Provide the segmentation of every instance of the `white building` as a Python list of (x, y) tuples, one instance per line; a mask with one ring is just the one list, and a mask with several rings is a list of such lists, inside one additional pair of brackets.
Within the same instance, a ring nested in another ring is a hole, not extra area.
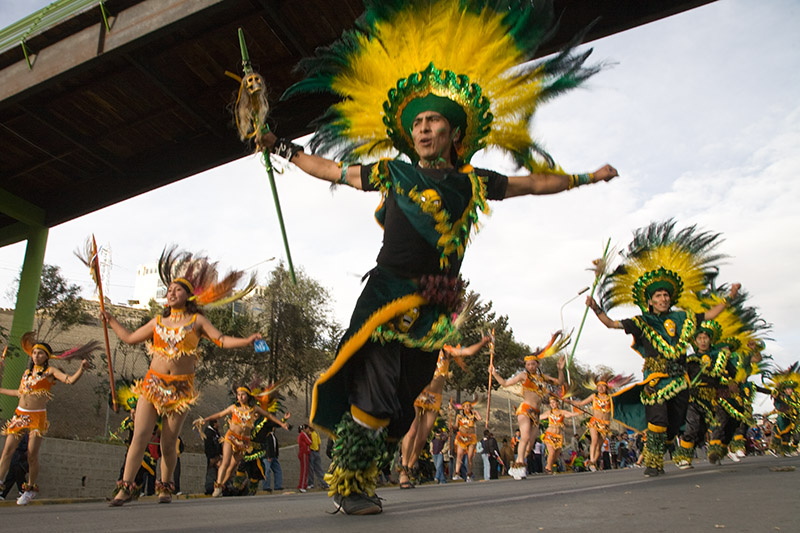
[(151, 299), (155, 299), (160, 305), (166, 305), (166, 300), (165, 298), (167, 289), (160, 279), (158, 272), (158, 266), (156, 262), (152, 263), (139, 265), (137, 268), (133, 299), (128, 302), (132, 307), (146, 309)]
[[(162, 306), (166, 306), (166, 294), (167, 288), (162, 282), (158, 273), (158, 267), (157, 263), (152, 263), (148, 264), (143, 264), (138, 266), (135, 281), (133, 299), (128, 300), (128, 304), (133, 308), (147, 309), (151, 299), (155, 299), (158, 304)], [(262, 310), (257, 306), (253, 306), (252, 302), (248, 302), (253, 296), (262, 296), (267, 289), (265, 286), (256, 286), (255, 289), (242, 300), (233, 303), (233, 312), (238, 313), (243, 311), (246, 305), (250, 306), (252, 311), (259, 312)]]

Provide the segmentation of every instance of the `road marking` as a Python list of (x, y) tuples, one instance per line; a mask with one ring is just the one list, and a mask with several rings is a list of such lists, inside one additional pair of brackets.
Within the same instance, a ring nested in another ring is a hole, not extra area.
[[(461, 507), (469, 507), (473, 506), (479, 501), (483, 505), (487, 505), (529, 500), (547, 497), (580, 493), (641, 484), (656, 481), (652, 478), (646, 478), (637, 480), (569, 489), (563, 489), (550, 492), (534, 493), (516, 496), (503, 496), (494, 498), (481, 496), (479, 500), (464, 502), (447, 504), (448, 510)], [(441, 508), (441, 503), (437, 503), (430, 505), (402, 510), (396, 510), (392, 507), (392, 515), (413, 514), (427, 512), (433, 509), (437, 509)], [(722, 473), (720, 469), (714, 470), (706, 470), (691, 472), (683, 472), (679, 475), (670, 475), (671, 479), (687, 477), (695, 477), (704, 475)]]

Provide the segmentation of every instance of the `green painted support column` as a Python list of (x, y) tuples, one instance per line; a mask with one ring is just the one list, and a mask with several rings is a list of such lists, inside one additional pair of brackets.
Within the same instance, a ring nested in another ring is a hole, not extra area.
[[(21, 350), (19, 342), (24, 333), (33, 329), (34, 320), (41, 280), (41, 276), (49, 229), (45, 227), (31, 227), (28, 239), (14, 314), (9, 339), (9, 355), (6, 360), (2, 383), (3, 388), (16, 389), (28, 364), (28, 356)], [(12, 415), (17, 403), (17, 398), (0, 395), (0, 416), (7, 419)]]

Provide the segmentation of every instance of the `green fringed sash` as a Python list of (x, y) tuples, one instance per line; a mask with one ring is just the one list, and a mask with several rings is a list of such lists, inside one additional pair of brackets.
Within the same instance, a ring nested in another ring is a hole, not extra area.
[[(696, 328), (695, 316), (691, 313), (683, 311), (674, 311), (660, 316), (650, 315), (642, 315), (633, 317), (633, 321), (642, 332), (644, 339), (664, 358), (671, 360), (679, 360), (685, 357), (687, 349), (694, 335)], [(667, 320), (672, 320), (680, 331), (680, 335), (673, 341), (669, 341), (672, 337), (663, 325)], [(633, 348), (640, 353), (644, 353), (641, 347), (634, 344)]]
[(754, 422), (751, 415), (737, 406), (726, 398), (719, 398), (718, 402), (723, 409), (734, 419), (738, 421), (750, 424)]
[(689, 382), (685, 375), (680, 377), (668, 378), (661, 378), (655, 386), (646, 386), (641, 389), (640, 399), (644, 405), (649, 405), (662, 404), (678, 395), (681, 392), (689, 388)]
[(400, 342), (410, 348), (419, 349), (430, 352), (439, 350), (446, 344), (457, 344), (461, 336), (451, 320), (448, 316), (441, 314), (428, 331), (423, 338), (416, 338), (412, 335), (398, 330), (394, 324), (390, 323), (377, 327), (369, 339), (384, 344), (387, 342)]
[(709, 427), (715, 424), (714, 406), (717, 398), (717, 391), (716, 387), (699, 386), (692, 389), (689, 402), (701, 408), (706, 422)]
[[(398, 205), (417, 232), (431, 245), (441, 251), (440, 268), (445, 271), (450, 265), (450, 257), (455, 254), (462, 259), (472, 231), (478, 220), (479, 211), (488, 214), (487, 193), (487, 179), (479, 176), (472, 170), (465, 174), (453, 171), (440, 180), (428, 177), (416, 167), (401, 161), (384, 159), (373, 166), (370, 181), (385, 197), (391, 189)], [(374, 215), (382, 226), (385, 219), (385, 206), (383, 202)], [(464, 175), (469, 178), (470, 186), (469, 191), (460, 183)]]

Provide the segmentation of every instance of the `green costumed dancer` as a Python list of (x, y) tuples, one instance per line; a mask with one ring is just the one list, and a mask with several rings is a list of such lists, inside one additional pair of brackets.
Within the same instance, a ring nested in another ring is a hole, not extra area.
[[(622, 329), (633, 337), (632, 347), (644, 360), (642, 381), (615, 394), (615, 419), (637, 429), (647, 431), (647, 443), (643, 455), (646, 476), (656, 476), (663, 471), (663, 456), (668, 444), (672, 443), (685, 419), (688, 405), (690, 383), (687, 375), (686, 352), (699, 324), (717, 317), (727, 305), (725, 299), (703, 314), (672, 307), (685, 307), (693, 301), (695, 293), (706, 288), (707, 280), (716, 272), (712, 264), (721, 257), (712, 253), (719, 242), (719, 234), (700, 232), (693, 226), (677, 231), (673, 220), (637, 230), (620, 266), (601, 285), (601, 299), (607, 310), (622, 304), (634, 304), (641, 309), (642, 315), (620, 321), (612, 320), (593, 298), (588, 297), (586, 302), (605, 326), (611, 329)], [(733, 284), (730, 297), (735, 297), (740, 285)]]
[(770, 364), (765, 360), (772, 358), (761, 354), (766, 345), (762, 339), (748, 341), (747, 346), (747, 351), (743, 351), (740, 357), (736, 358), (736, 380), (739, 385), (743, 411), (747, 414), (747, 420), (739, 423), (734, 433), (733, 439), (728, 446), (730, 452), (738, 458), (746, 457), (746, 440), (747, 430), (756, 422), (753, 418), (753, 403), (756, 391), (762, 388), (747, 380), (749, 377), (758, 374), (764, 374)]
[(769, 378), (769, 386), (775, 409), (778, 415), (773, 428), (773, 434), (769, 449), (775, 454), (784, 456), (797, 454), (797, 448), (792, 439), (800, 424), (800, 363), (796, 362), (786, 369), (772, 374)]
[(720, 347), (718, 343), (721, 336), (721, 326), (715, 320), (706, 320), (698, 326), (692, 343), (694, 350), (687, 358), (688, 377), (691, 383), (685, 426), (678, 445), (672, 455), (673, 460), (678, 468), (683, 469), (693, 468), (692, 464), (696, 447), (704, 442), (708, 428), (714, 424), (714, 414), (719, 387), (727, 383), (726, 372), (731, 352), (725, 347)]
[[(696, 447), (702, 443), (708, 430), (712, 431), (708, 456), (710, 462), (718, 462), (726, 453), (735, 463), (741, 459), (733, 452), (728, 452), (727, 447), (739, 425), (752, 423), (752, 408), (746, 409), (745, 392), (752, 390), (744, 385), (748, 375), (752, 374), (751, 366), (761, 360), (759, 356), (744, 350), (741, 346), (753, 346), (762, 341), (755, 336), (772, 327), (760, 318), (755, 308), (744, 305), (748, 295), (742, 291), (728, 301), (728, 306), (713, 320), (705, 321), (698, 326), (693, 343), (693, 353), (687, 357), (689, 377), (692, 383), (685, 427), (680, 442), (673, 455), (673, 460), (680, 469), (690, 469)], [(721, 294), (728, 291), (724, 287), (708, 291), (689, 304), (694, 312), (702, 312), (712, 308), (724, 300)]]
[[(380, 456), (389, 456), (386, 441), (401, 439), (415, 417), (414, 400), (432, 378), (440, 348), (459, 341), (451, 319), (459, 304), (462, 285), (457, 276), (479, 212), (488, 212), (487, 201), (531, 194), (550, 194), (615, 177), (618, 172), (608, 164), (589, 174), (567, 175), (533, 141), (528, 128), (537, 104), (576, 86), (600, 69), (583, 67), (588, 53), (573, 54), (573, 46), (546, 60), (534, 62), (537, 47), (549, 33), (553, 19), (552, 0), (517, 0), (496, 4), (478, 0), (365, 0), (366, 11), (354, 30), (345, 32), (341, 39), (300, 64), (307, 77), (289, 89), (283, 98), (325, 90), (343, 99), (320, 118), (310, 146), (314, 152), (334, 153), (340, 162), (304, 153), (302, 147), (264, 132), (255, 141), (316, 178), (382, 194), (382, 202), (375, 216), (384, 229), (383, 245), (332, 364), (314, 385), (311, 424), (335, 436), (329, 493), (347, 514), (374, 514), (383, 510), (374, 490)], [(486, 146), (501, 149), (525, 169), (526, 176), (508, 177), (468, 165), (473, 155)]]

